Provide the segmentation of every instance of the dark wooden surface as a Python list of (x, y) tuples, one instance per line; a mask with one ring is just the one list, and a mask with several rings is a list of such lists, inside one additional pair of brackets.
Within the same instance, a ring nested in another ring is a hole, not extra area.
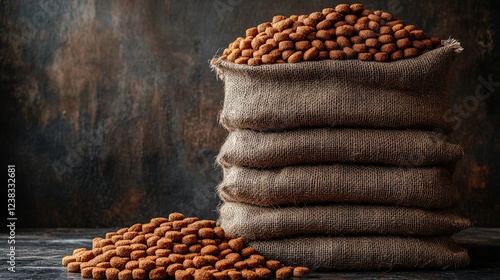
[[(61, 263), (61, 258), (72, 253), (73, 249), (83, 247), (90, 248), (94, 237), (101, 237), (113, 229), (37, 229), (19, 231), (16, 235), (16, 274), (6, 271), (4, 254), (0, 257), (2, 265), (0, 272), (0, 279), (82, 279), (79, 273), (68, 273)], [(311, 278), (316, 279), (437, 279), (500, 279), (500, 229), (488, 228), (490, 229), (478, 228), (464, 231), (455, 236), (456, 241), (468, 249), (472, 262), (468, 268), (460, 270), (426, 270), (392, 271), (346, 272), (311, 272)], [(0, 234), (0, 240), (6, 240), (8, 235)]]
[[(222, 177), (221, 170), (214, 167), (214, 159), (226, 133), (216, 122), (223, 98), (223, 87), (208, 66), (208, 60), (235, 38), (244, 34), (246, 28), (271, 19), (276, 14), (303, 14), (334, 6), (341, 1), (304, 1), (294, 0), (264, 1), (222, 0), (153, 1), (29, 1), (0, 0), (0, 83), (1, 167), (14, 163), (17, 168), (16, 208), (19, 227), (78, 227), (117, 226), (175, 211), (204, 218), (215, 218), (217, 202), (214, 189)], [(441, 1), (378, 1), (359, 1), (371, 8), (386, 10), (436, 36), (459, 38), (465, 50), (452, 68), (450, 84), (450, 102), (457, 110), (456, 117), (460, 120), (451, 138), (464, 146), (466, 156), (457, 166), (456, 183), (464, 198), (459, 212), (470, 217), (476, 226), (500, 226), (500, 165), (499, 116), (500, 106), (499, 9), (498, 1), (491, 0)], [(486, 89), (479, 77), (497, 83)], [(485, 100), (473, 99), (477, 87)]]

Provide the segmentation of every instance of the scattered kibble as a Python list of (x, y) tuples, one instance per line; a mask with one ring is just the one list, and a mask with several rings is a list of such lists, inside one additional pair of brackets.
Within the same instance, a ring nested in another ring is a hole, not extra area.
[(362, 4), (340, 4), (333, 8), (326, 8), (321, 12), (314, 12), (309, 15), (292, 15), (288, 17), (280, 15), (274, 16), (271, 22), (266, 22), (246, 30), (245, 38), (240, 36), (224, 50), (220, 59), (225, 61), (256, 66), (264, 64), (286, 63), (295, 63), (306, 61), (330, 59), (334, 60), (355, 59), (362, 61), (369, 61), (386, 62), (415, 57), (441, 46), (441, 40), (437, 37), (430, 37), (423, 31), (418, 29), (413, 25), (407, 25), (401, 20), (394, 18), (392, 14), (378, 10), (374, 11), (364, 8)]
[(71, 255), (62, 258), (62, 265), (67, 267), (68, 272), (80, 272), (82, 278), (129, 280), (136, 279), (149, 279), (204, 280), (221, 280), (287, 279), (293, 277), (308, 277), (309, 269), (305, 267), (296, 267), (284, 266), (279, 260), (265, 260), (254, 247), (247, 246), (243, 238), (233, 238), (225, 233), (223, 229), (216, 226), (216, 222), (211, 220), (200, 220), (194, 217), (185, 218), (181, 213), (171, 213), (168, 218), (154, 218), (149, 223), (139, 224), (113, 232), (106, 233), (105, 238), (97, 237), (92, 240), (92, 249), (81, 248), (75, 249)]

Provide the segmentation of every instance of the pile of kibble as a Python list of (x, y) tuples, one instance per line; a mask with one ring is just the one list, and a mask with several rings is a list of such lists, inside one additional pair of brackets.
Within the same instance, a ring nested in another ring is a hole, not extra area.
[(212, 220), (200, 220), (194, 216), (186, 218), (180, 213), (171, 213), (168, 218), (155, 218), (145, 224), (136, 224), (130, 227), (107, 233), (105, 238), (94, 238), (92, 242), (92, 249), (79, 248), (74, 250), (72, 255), (63, 258), (62, 262), (69, 272), (80, 272), (83, 278), (128, 280), (137, 279), (164, 279), (189, 280), (215, 280), (268, 279), (272, 278), (283, 279), (294, 277), (307, 277), (309, 273), (308, 268), (285, 266), (277, 260), (267, 260), (255, 249), (246, 245), (243, 238), (233, 238), (224, 232), (222, 228), (216, 226), (216, 222)]
[(389, 13), (378, 10), (374, 11), (364, 9), (362, 4), (341, 4), (333, 8), (326, 8), (319, 12), (314, 12), (309, 15), (292, 15), (288, 17), (278, 15), (273, 17), (272, 22), (266, 22), (246, 30), (246, 38), (239, 37), (225, 49), (220, 59), (231, 62), (253, 66), (264, 64), (285, 63), (294, 63), (305, 61), (332, 59), (336, 60), (349, 59), (357, 59), (363, 61), (374, 61), (383, 62), (394, 61), (405, 58), (412, 58), (441, 46), (441, 40), (436, 37), (431, 38), (423, 31), (412, 25), (407, 25), (401, 20), (396, 19)]

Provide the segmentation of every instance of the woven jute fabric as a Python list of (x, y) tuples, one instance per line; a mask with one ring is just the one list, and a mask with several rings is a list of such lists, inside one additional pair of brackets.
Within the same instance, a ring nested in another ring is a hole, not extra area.
[(437, 167), (425, 167), (405, 168), (401, 167), (335, 164), (333, 165), (301, 165), (270, 169), (258, 169), (235, 166), (223, 169), (224, 173), (223, 180), (217, 188), (217, 192), (222, 201), (233, 202), (241, 202), (261, 206), (284, 205), (307, 203), (324, 203), (328, 202), (345, 203), (380, 204), (407, 206), (426, 208), (447, 208), (456, 206), (460, 198), (459, 192), (452, 182), (452, 174), (448, 169)]
[(269, 259), (278, 259), (288, 265), (299, 266), (297, 265), (307, 266), (313, 269), (326, 271), (339, 270), (380, 270), (403, 269), (455, 269), (462, 268), (468, 265), (470, 261), (466, 250), (455, 243), (451, 237), (423, 237), (415, 238), (384, 236), (382, 237), (303, 237), (287, 239), (260, 241), (253, 241), (249, 244), (258, 250), (262, 255)]
[(226, 202), (219, 207), (219, 222), (221, 227), (232, 236), (242, 236), (248, 239), (282, 238), (306, 235), (393, 235), (412, 236), (420, 236), (443, 235), (455, 233), (471, 226), (470, 221), (466, 218), (455, 215), (446, 210), (427, 210), (415, 208), (388, 206), (360, 205), (340, 205), (336, 204), (307, 206), (271, 207), (262, 207), (242, 203)]
[(450, 143), (432, 131), (416, 130), (353, 129), (343, 128), (315, 128), (276, 132), (263, 132), (251, 130), (237, 130), (230, 133), (221, 148), (217, 159), (218, 163), (224, 167), (229, 167), (233, 165), (240, 166), (265, 168), (272, 167), (281, 167), (300, 164), (338, 163), (354, 163), (381, 164), (401, 166), (422, 166), (454, 163), (463, 157), (463, 151), (460, 145)]
[(442, 47), (412, 59), (406, 59), (390, 63), (368, 62), (353, 60), (338, 61), (331, 60), (286, 64), (263, 65), (256, 67), (231, 63), (214, 59), (211, 64), (225, 84), (225, 97), (219, 121), (227, 130), (244, 129), (265, 130), (269, 129), (334, 126), (386, 128), (404, 129), (409, 128), (428, 129), (441, 128), (448, 131), (455, 122), (444, 117), (449, 106), (447, 88), (449, 69), (455, 57), (462, 49), (456, 40), (447, 40)]

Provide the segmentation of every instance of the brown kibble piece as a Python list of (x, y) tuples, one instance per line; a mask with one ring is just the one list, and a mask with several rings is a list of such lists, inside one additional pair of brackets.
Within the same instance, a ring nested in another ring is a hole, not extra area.
[(67, 271), (70, 272), (79, 272), (80, 270), (80, 266), (81, 262), (72, 262), (67, 264)]
[(111, 257), (110, 263), (111, 267), (118, 268), (116, 269), (122, 270), (124, 269), (126, 265), (129, 260), (128, 258), (118, 257), (120, 256), (116, 256), (112, 258)]
[(304, 52), (303, 59), (306, 61), (308, 61), (316, 59), (318, 54), (319, 53), (317, 48), (315, 47), (313, 47)]
[(96, 267), (92, 269), (92, 278), (97, 279), (105, 279), (106, 277), (106, 268), (102, 268)]
[(181, 241), (183, 234), (181, 232), (177, 231), (168, 231), (165, 235), (165, 237), (175, 242), (177, 241)]
[(392, 35), (393, 33), (392, 28), (388, 26), (381, 26), (379, 30), (379, 34), (382, 35), (390, 34)]
[(405, 56), (404, 55), (402, 50), (398, 50), (390, 54), (390, 60), (392, 61), (396, 61), (401, 59)]
[(367, 39), (366, 39), (365, 43), (367, 47), (372, 48), (379, 48), (381, 44), (381, 42), (375, 38), (369, 38)]
[(186, 245), (192, 245), (197, 243), (198, 241), (198, 240), (195, 234), (188, 234), (190, 235), (185, 235), (182, 239), (182, 243)]
[(210, 255), (217, 256), (219, 254), (219, 250), (217, 246), (213, 245), (208, 245), (204, 247), (203, 247), (200, 252), (201, 255)]
[(309, 275), (309, 269), (306, 267), (295, 267), (293, 270), (293, 276), (301, 278), (306, 277)]
[(362, 61), (371, 61), (373, 59), (373, 55), (370, 53), (359, 53), (358, 55), (358, 59)]
[(404, 29), (401, 29), (399, 30), (395, 32), (394, 31), (394, 36), (396, 39), (400, 39), (409, 37), (409, 35), (410, 35), (408, 31)]
[[(173, 221), (172, 226), (173, 229), (176, 230), (180, 230), (182, 228), (187, 227), (188, 223), (186, 221), (182, 220), (175, 220), (177, 221)], [(242, 46), (240, 42), (240, 49), (250, 48), (251, 46), (251, 41), (250, 43), (249, 41), (248, 46), (244, 43)], [(246, 41), (241, 41), (244, 42), (245, 42)]]
[(359, 32), (359, 36), (363, 38), (363, 39), (374, 38), (376, 37), (376, 33), (374, 31), (370, 30), (362, 30)]
[(120, 271), (119, 269), (115, 268), (111, 267), (113, 268), (107, 268), (105, 274), (107, 280), (118, 280), (118, 275)]
[(278, 269), (275, 274), (276, 278), (279, 279), (288, 279), (292, 277), (293, 275), (293, 269), (290, 267), (285, 267)]
[(393, 43), (388, 43), (390, 44), (385, 44), (380, 47), (380, 49), (382, 52), (391, 53), (395, 52), (397, 50), (397, 46)]
[(353, 34), (355, 30), (353, 26), (349, 25), (344, 25), (337, 27), (335, 30), (336, 36), (338, 36), (351, 37)]
[(411, 58), (415, 57), (419, 55), (419, 52), (417, 48), (408, 48), (406, 49), (405, 49), (403, 54), (405, 58)]
[(259, 33), (256, 27), (253, 27), (246, 30), (246, 37), (252, 36), (256, 36)]
[(197, 270), (194, 274), (194, 280), (214, 280), (213, 275), (210, 271), (204, 270)]
[(303, 57), (303, 53), (302, 51), (298, 51), (294, 53), (287, 59), (288, 63), (297, 63), (301, 61), (302, 61)]
[(121, 280), (132, 280), (134, 279), (132, 274), (132, 270), (126, 269), (127, 270), (123, 270), (118, 273), (118, 279)]
[(242, 274), (241, 276), (241, 271), (237, 271), (231, 270), (227, 272), (227, 277), (228, 275), (229, 280), (242, 280), (243, 278)]
[(359, 53), (364, 52), (366, 52), (368, 48), (367, 49), (367, 45), (363, 44), (353, 44), (352, 47), (352, 49)]
[(139, 261), (135, 260), (131, 260), (127, 262), (125, 266), (125, 269), (132, 270), (139, 267)]
[(412, 42), (412, 46), (417, 49), (419, 50), (423, 50), (427, 49), (427, 46), (421, 41), (415, 40), (413, 41)]
[[(394, 41), (394, 37), (392, 35), (386, 34), (384, 35), (380, 35), (378, 39), (378, 41), (382, 44), (393, 43)], [(370, 38), (373, 39), (375, 38)]]
[(336, 40), (337, 45), (338, 43), (339, 48), (350, 47), (351, 47), (351, 43), (349, 39), (343, 36), (338, 36)]
[(172, 252), (175, 253), (180, 254), (184, 254), (188, 253), (188, 246), (185, 244), (175, 244), (173, 247)]
[(276, 260), (267, 260), (266, 263), (266, 267), (271, 270), (274, 271), (275, 271), (283, 267), (283, 265), (280, 261)]
[(146, 257), (146, 251), (144, 250), (135, 250), (131, 252), (130, 257), (133, 260), (137, 260), (141, 258)]
[(99, 263), (95, 266), (101, 268), (107, 268), (105, 269), (112, 267), (110, 262), (102, 262), (100, 263)]
[(255, 272), (259, 278), (260, 279), (268, 279), (272, 278), (273, 274), (272, 271), (267, 268), (257, 268), (256, 267)]
[(249, 267), (247, 262), (245, 261), (239, 261), (234, 264), (234, 268), (236, 268), (236, 269), (241, 271), (242, 270), (247, 269)]
[(243, 238), (236, 238), (228, 241), (228, 243), (230, 247), (234, 252), (238, 252), (242, 251), (245, 247), (245, 242)]
[(66, 256), (62, 258), (62, 264), (63, 266), (67, 266), (68, 264), (72, 262), (76, 262), (76, 258), (73, 256)]
[(250, 58), (248, 61), (248, 65), (253, 66), (257, 66), (262, 64), (262, 62), (260, 58)]
[(340, 4), (335, 7), (335, 11), (339, 13), (348, 14), (351, 12), (351, 9), (349, 5), (347, 4)]
[(243, 270), (242, 272), (241, 270), (242, 276), (243, 278), (247, 280), (257, 280), (258, 278), (258, 276), (254, 271), (250, 270)]
[(330, 28), (331, 26), (331, 21), (326, 19), (322, 21), (317, 24), (316, 27), (317, 30), (325, 30)]
[(193, 276), (189, 271), (185, 270), (176, 270), (174, 274), (175, 274), (175, 280), (193, 280)]
[(166, 268), (160, 267), (156, 268), (155, 268), (150, 271), (149, 272), (149, 279), (152, 280), (158, 280), (167, 279), (167, 273), (165, 269)]
[(139, 268), (146, 270), (148, 270), (148, 271), (153, 269), (157, 266), (156, 265), (155, 261), (153, 261), (149, 259), (141, 259), (143, 260), (139, 260)]
[(143, 269), (137, 268), (133, 270), (132, 271), (132, 275), (134, 280), (146, 280), (148, 277), (148, 273)]
[(220, 271), (222, 271), (228, 269), (233, 268), (234, 263), (227, 259), (223, 259), (218, 261), (215, 263), (215, 268)]
[(357, 58), (358, 52), (357, 52), (353, 49), (349, 47), (345, 47), (344, 46), (343, 51), (346, 55), (348, 57), (352, 59), (353, 59)]
[[(198, 236), (203, 239), (209, 239), (214, 238), (215, 234), (215, 232), (213, 228), (202, 228), (198, 230)], [(266, 46), (265, 44), (264, 46)]]
[(385, 52), (379, 52), (374, 55), (374, 60), (378, 62), (387, 62), (389, 59), (389, 55)]
[(92, 278), (92, 271), (94, 267), (86, 267), (82, 269), (81, 270), (81, 277), (84, 278)]
[(408, 38), (404, 38), (402, 39), (398, 39), (396, 42), (397, 48), (400, 49), (404, 49), (410, 47), (412, 44), (411, 40)]
[(175, 213), (170, 213), (168, 217), (168, 220), (171, 222), (179, 220), (183, 220), (185, 218), (183, 214), (182, 213), (174, 212)]
[(181, 270), (183, 269), (183, 265), (179, 263), (175, 263), (170, 265), (166, 268), (167, 275), (171, 277), (175, 277), (175, 273), (177, 270)]

